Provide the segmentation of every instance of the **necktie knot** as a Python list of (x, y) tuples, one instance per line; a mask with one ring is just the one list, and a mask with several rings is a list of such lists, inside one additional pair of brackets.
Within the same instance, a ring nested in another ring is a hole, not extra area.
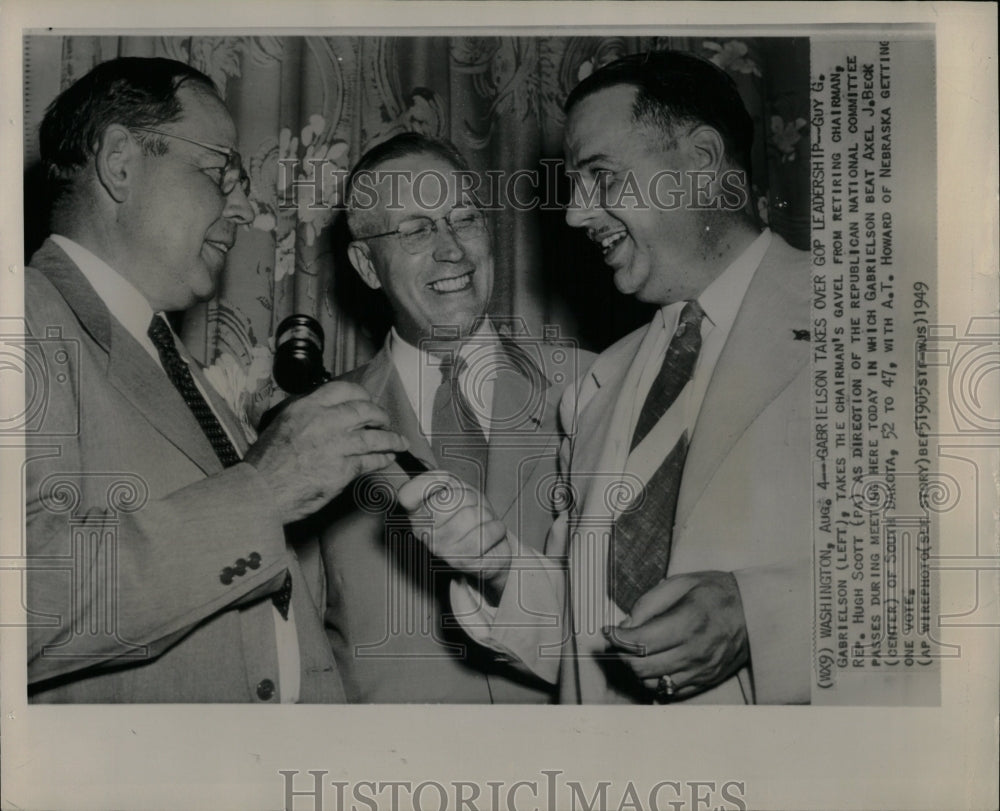
[(673, 404), (692, 376), (701, 347), (701, 323), (706, 314), (696, 301), (689, 301), (684, 306), (677, 326), (665, 354), (662, 365), (647, 394), (632, 438), (631, 449), (635, 448)]
[(156, 348), (160, 351), (172, 349), (176, 351), (170, 329), (164, 319), (158, 315), (154, 315), (146, 332)]
[(705, 314), (699, 303), (696, 301), (687, 301), (679, 317), (679, 322), (674, 334), (675, 338), (683, 337), (691, 328), (700, 328), (701, 322)]
[(464, 358), (455, 353), (443, 359), (439, 367), (442, 377), (441, 384), (454, 387), (458, 385), (459, 379), (466, 367), (466, 362)]

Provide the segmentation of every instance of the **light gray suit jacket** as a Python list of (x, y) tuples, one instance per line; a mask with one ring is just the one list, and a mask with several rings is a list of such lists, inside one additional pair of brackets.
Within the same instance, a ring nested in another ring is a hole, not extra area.
[[(809, 378), (809, 255), (790, 247), (775, 234), (744, 298), (705, 395), (685, 463), (675, 520), (668, 575), (704, 570), (733, 571), (739, 585), (750, 643), (750, 664), (734, 677), (688, 701), (699, 703), (798, 703), (810, 701), (812, 511)], [(554, 524), (545, 551), (553, 566), (512, 575), (488, 633), (470, 623), (469, 633), (496, 649), (509, 652), (542, 677), (559, 682), (561, 702), (608, 703), (642, 700), (643, 695), (608, 658), (600, 628), (619, 619), (607, 612), (605, 590), (595, 590), (607, 562), (607, 541), (614, 518), (608, 497), (615, 470), (606, 466), (617, 406), (624, 395), (622, 384), (642, 342), (646, 327), (631, 333), (600, 355), (576, 388), (567, 391), (561, 415), (570, 432), (561, 452), (575, 501)], [(561, 617), (565, 635), (530, 617)]]
[[(428, 554), (424, 545), (412, 535), (410, 521), (398, 510), (385, 511), (385, 497), (408, 479), (393, 465), (342, 494), (323, 515), (322, 548), (328, 578), (326, 626), (351, 701), (376, 702), (519, 703), (551, 701), (552, 687), (520, 673), (491, 651), (470, 643), (449, 611), (447, 591), (454, 574), (443, 563)], [(502, 363), (494, 384), (494, 427), (490, 434), (486, 495), (497, 514), (523, 542), (539, 548), (555, 514), (549, 497), (555, 484), (559, 437), (556, 422), (560, 394), (576, 372), (577, 354), (571, 347), (532, 342), (522, 349), (506, 340), (509, 363)], [(391, 358), (388, 342), (371, 361), (341, 378), (362, 385), (389, 414), (394, 428), (409, 439), (411, 452), (433, 470), (439, 466), (420, 426)], [(581, 353), (583, 363), (589, 362), (588, 353)]]
[[(77, 266), (50, 240), (33, 257), (25, 278), (27, 350), (38, 375), (29, 379), (28, 399), (39, 403), (28, 426), (25, 470), (29, 694), (38, 702), (276, 702), (280, 695), (273, 607), (269, 597), (290, 573), (302, 668), (300, 700), (311, 703), (344, 699), (335, 663), (326, 644), (312, 590), (294, 554), (289, 553), (272, 498), (254, 468), (242, 463), (224, 470), (184, 400), (148, 354), (111, 315)], [(202, 386), (233, 437), (243, 437), (233, 415), (202, 377)]]

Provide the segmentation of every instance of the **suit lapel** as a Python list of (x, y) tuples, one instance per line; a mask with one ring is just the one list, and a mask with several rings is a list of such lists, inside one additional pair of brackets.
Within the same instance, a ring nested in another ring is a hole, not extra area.
[(112, 343), (109, 358), (109, 382), (139, 410), (156, 429), (208, 474), (218, 472), (223, 467), (190, 409), (167, 376), (125, 330), (115, 323), (112, 326)]
[(433, 469), (438, 467), (429, 443), (420, 428), (419, 423), (391, 357), (388, 337), (381, 350), (365, 366), (357, 382), (371, 394), (373, 401), (388, 413), (392, 428), (408, 440), (412, 454)]
[(167, 376), (128, 332), (111, 316), (106, 307), (79, 269), (56, 244), (48, 240), (32, 259), (32, 265), (42, 270), (77, 316), (81, 324), (107, 354), (108, 360), (107, 372), (109, 381), (147, 420), (151, 425), (208, 474), (221, 470), (221, 464), (190, 410)]
[[(618, 427), (616, 416), (622, 396), (622, 388), (648, 328), (641, 328), (600, 356), (581, 385), (577, 406), (579, 413), (572, 463), (574, 484), (582, 489), (583, 507), (582, 514), (590, 516), (607, 514), (609, 509), (604, 492), (609, 481), (608, 476), (624, 469), (628, 449), (612, 447)], [(580, 473), (593, 475), (581, 482), (577, 481)]]
[(683, 475), (676, 517), (678, 526), (685, 522), (716, 471), (748, 427), (809, 362), (810, 343), (793, 339), (793, 329), (808, 328), (807, 270), (796, 252), (775, 234), (774, 241), (752, 280), (718, 361), (701, 407)]

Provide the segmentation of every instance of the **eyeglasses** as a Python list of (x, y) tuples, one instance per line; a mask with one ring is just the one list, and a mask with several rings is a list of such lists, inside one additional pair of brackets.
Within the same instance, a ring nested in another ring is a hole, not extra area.
[(403, 249), (411, 254), (420, 254), (430, 249), (439, 227), (437, 223), (444, 221), (458, 241), (470, 241), (485, 232), (485, 220), (482, 211), (475, 208), (464, 207), (452, 209), (447, 215), (438, 218), (416, 217), (403, 222), (395, 229), (386, 232), (360, 237), (360, 241), (390, 236), (397, 236)]
[(221, 173), (218, 183), (219, 188), (223, 195), (227, 196), (239, 185), (244, 195), (249, 196), (251, 186), (249, 177), (243, 168), (241, 156), (237, 151), (228, 148), (199, 141), (183, 136), (153, 128), (136, 126), (129, 129), (146, 132), (183, 141), (223, 155), (227, 159), (224, 167), (211, 167), (215, 169), (221, 169)]

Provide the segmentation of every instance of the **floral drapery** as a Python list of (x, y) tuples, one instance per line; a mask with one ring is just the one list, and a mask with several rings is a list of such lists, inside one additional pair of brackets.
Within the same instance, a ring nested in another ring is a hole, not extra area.
[[(452, 139), (477, 169), (539, 169), (542, 160), (561, 156), (562, 104), (571, 87), (595, 68), (625, 53), (668, 47), (685, 49), (714, 60), (734, 77), (755, 120), (754, 178), (760, 215), (792, 243), (805, 248), (808, 241), (808, 40), (651, 37), (410, 37), (388, 36), (342, 37), (151, 37), (36, 36), (25, 39), (27, 165), (37, 154), (37, 123), (51, 97), (100, 62), (121, 55), (171, 57), (194, 65), (215, 80), (238, 126), (241, 150), (252, 177), (253, 225), (238, 238), (216, 299), (186, 316), (182, 329), (187, 343), (208, 365), (212, 380), (252, 423), (277, 395), (270, 377), (273, 329), (291, 312), (316, 316), (326, 331), (326, 367), (338, 374), (366, 360), (377, 349), (385, 323), (383, 304), (359, 285), (346, 260), (343, 218), (338, 216), (342, 174), (373, 143), (407, 129)], [(593, 249), (564, 225), (560, 210), (493, 211), (496, 284), (490, 312), (523, 318), (533, 335), (552, 324), (590, 349), (601, 350), (647, 315), (641, 307), (617, 294)]]

